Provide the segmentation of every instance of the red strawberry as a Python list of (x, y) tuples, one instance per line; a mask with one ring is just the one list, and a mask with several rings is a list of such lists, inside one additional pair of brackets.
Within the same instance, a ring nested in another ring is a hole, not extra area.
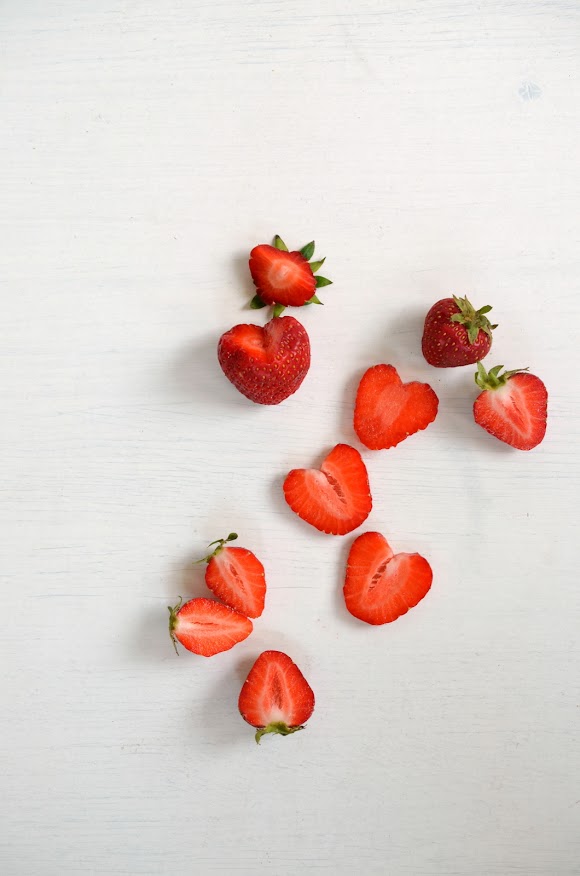
[(270, 650), (262, 653), (255, 662), (241, 690), (238, 705), (242, 718), (257, 729), (255, 737), (258, 744), (263, 735), (270, 733), (279, 734), (285, 736), (302, 729), (304, 724), (312, 714), (315, 702), (314, 693), (299, 669), (289, 656), (279, 651)]
[(348, 556), (344, 589), (344, 596), (347, 609), (352, 615), (369, 624), (378, 625), (394, 621), (418, 603), (430, 589), (432, 581), (432, 571), (428, 562), (417, 553), (411, 554), (406, 553), (394, 554), (385, 538), (379, 532), (366, 532), (355, 539)]
[(273, 246), (265, 244), (257, 246), (251, 251), (249, 265), (251, 274), (258, 293), (250, 304), (254, 309), (269, 305), (278, 305), (274, 313), (278, 315), (285, 306), (300, 306), (310, 303), (321, 303), (315, 295), (315, 289), (331, 284), (331, 280), (314, 275), (326, 259), (310, 263), (309, 259), (314, 255), (315, 242), (308, 243), (302, 250), (290, 252), (277, 234)]
[(438, 410), (438, 397), (429, 385), (417, 382), (403, 384), (395, 368), (391, 365), (380, 364), (368, 369), (362, 378), (358, 388), (354, 416), (354, 428), (361, 442), (367, 447), (374, 450), (393, 447), (417, 431), (425, 429), (435, 418)]
[(252, 552), (244, 548), (225, 546), (229, 542), (237, 539), (237, 533), (230, 533), (226, 539), (219, 539), (208, 546), (218, 545), (210, 554), (200, 561), (208, 563), (205, 573), (206, 584), (213, 593), (230, 607), (251, 618), (260, 617), (264, 608), (266, 589), (265, 572), (262, 564)]
[(249, 636), (253, 629), (252, 621), (240, 613), (217, 601), (201, 597), (192, 599), (183, 604), (179, 602), (175, 607), (169, 607), (170, 616), (169, 629), (175, 648), (177, 639), (188, 651), (207, 657), (229, 649)]
[(218, 346), (218, 359), (225, 375), (241, 393), (254, 402), (271, 405), (278, 404), (298, 390), (309, 369), (310, 363), (310, 345), (308, 335), (302, 324), (292, 317), (275, 317), (263, 327), (255, 325), (237, 325), (221, 336)]
[(338, 444), (323, 461), (320, 469), (304, 469), (292, 470), (287, 476), (283, 486), (286, 502), (298, 516), (318, 529), (329, 534), (343, 535), (357, 528), (368, 516), (372, 508), (372, 501), (366, 468), (359, 452), (349, 445)]
[(527, 369), (507, 371), (502, 374), (499, 373), (504, 366), (496, 366), (487, 373), (482, 365), (478, 362), (478, 371), (475, 376), (476, 383), (483, 391), (475, 401), (473, 409), (475, 421), (493, 436), (517, 449), (529, 450), (540, 444), (544, 437), (546, 430), (548, 394), (545, 385), (537, 376), (527, 373)]
[(486, 306), (476, 311), (467, 299), (454, 296), (439, 301), (430, 309), (426, 316), (422, 340), (422, 352), (428, 363), (436, 367), (452, 367), (473, 364), (486, 356), (491, 348), (492, 340), (492, 331), (498, 325), (491, 325), (485, 314), (492, 310), (491, 306)]

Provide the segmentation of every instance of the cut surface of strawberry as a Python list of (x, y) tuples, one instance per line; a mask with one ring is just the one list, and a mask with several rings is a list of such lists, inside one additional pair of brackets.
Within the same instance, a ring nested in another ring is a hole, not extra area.
[(313, 691), (300, 670), (287, 654), (279, 651), (270, 650), (262, 653), (255, 662), (241, 690), (238, 703), (240, 713), (245, 721), (257, 729), (255, 737), (258, 744), (263, 735), (270, 733), (286, 736), (302, 729), (314, 710), (315, 700)]
[(372, 508), (372, 501), (366, 467), (359, 452), (354, 448), (345, 444), (338, 444), (327, 456), (319, 469), (302, 469), (292, 470), (286, 477), (283, 487), (286, 501), (293, 511), (306, 522), (323, 532), (336, 535), (343, 535), (357, 528), (368, 516)]
[(395, 446), (416, 432), (424, 429), (435, 419), (438, 409), (438, 397), (428, 384), (417, 382), (403, 383), (393, 365), (379, 364), (368, 369), (363, 376), (359, 385), (356, 398), (354, 417), (354, 429), (361, 442), (370, 449), (387, 449)]
[(181, 604), (181, 600), (176, 606), (170, 607), (169, 630), (175, 647), (175, 640), (179, 641), (187, 650), (202, 656), (208, 657), (227, 650), (248, 637), (253, 629), (252, 621), (240, 613), (221, 603), (211, 599), (198, 597)]
[(542, 380), (524, 370), (516, 370), (500, 373), (503, 366), (496, 366), (488, 372), (478, 362), (478, 371), (475, 376), (476, 383), (483, 390), (474, 402), (473, 410), (475, 422), (496, 438), (519, 450), (530, 450), (540, 444), (545, 436), (547, 423), (547, 410), (548, 392)]
[(324, 258), (314, 262), (309, 261), (313, 256), (315, 248), (314, 240), (298, 251), (291, 251), (277, 234), (274, 239), (274, 245), (262, 244), (253, 248), (250, 255), (249, 268), (258, 293), (250, 304), (254, 309), (269, 305), (274, 305), (274, 314), (278, 315), (287, 306), (301, 306), (312, 303), (322, 304), (316, 294), (317, 289), (331, 284), (330, 280), (321, 276), (314, 276), (324, 262)]
[(307, 332), (299, 321), (290, 316), (272, 318), (263, 328), (257, 325), (245, 324), (237, 325), (221, 336), (218, 346), (218, 359), (224, 374), (241, 393), (255, 403), (270, 405), (278, 404), (294, 393), (302, 383), (310, 367), (310, 344)]
[(265, 602), (266, 584), (264, 567), (258, 558), (248, 549), (239, 547), (231, 547), (228, 543), (237, 539), (237, 533), (230, 533), (227, 538), (212, 542), (209, 547), (217, 545), (213, 551), (202, 560), (208, 563), (205, 573), (205, 581), (210, 590), (227, 605), (249, 618), (256, 618), (262, 614)]
[(369, 624), (380, 625), (394, 621), (424, 598), (432, 584), (432, 571), (428, 561), (418, 554), (400, 553), (395, 555), (383, 534), (376, 532), (367, 532), (356, 538), (350, 550), (347, 562), (345, 581), (343, 592), (347, 609), (352, 615)]

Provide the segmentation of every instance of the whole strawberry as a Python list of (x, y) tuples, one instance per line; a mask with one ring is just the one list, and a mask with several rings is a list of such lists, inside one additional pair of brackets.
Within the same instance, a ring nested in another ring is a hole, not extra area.
[(486, 315), (492, 308), (488, 305), (476, 310), (467, 298), (453, 296), (436, 302), (426, 315), (422, 341), (422, 352), (428, 363), (436, 367), (453, 367), (476, 363), (488, 354), (492, 343), (492, 332), (497, 326), (490, 323)]
[(298, 251), (290, 252), (282, 239), (276, 234), (272, 245), (262, 244), (253, 248), (250, 254), (249, 267), (257, 292), (251, 303), (251, 307), (255, 309), (274, 304), (274, 315), (279, 315), (286, 306), (301, 306), (312, 303), (322, 304), (316, 294), (316, 290), (333, 282), (321, 276), (315, 276), (316, 271), (321, 267), (326, 259), (310, 262), (315, 250), (314, 240)]
[(530, 450), (539, 445), (545, 436), (547, 417), (547, 390), (541, 379), (534, 375), (528, 373), (527, 369), (506, 371), (501, 375), (502, 366), (496, 366), (487, 372), (480, 362), (474, 380), (482, 391), (475, 401), (473, 409), (475, 422), (495, 437), (517, 449)]
[(243, 395), (258, 404), (275, 405), (292, 395), (299, 388), (309, 369), (310, 363), (310, 346), (308, 334), (302, 324), (292, 317), (273, 317), (264, 327), (245, 324), (235, 326), (221, 336), (218, 346), (218, 359), (224, 374)]

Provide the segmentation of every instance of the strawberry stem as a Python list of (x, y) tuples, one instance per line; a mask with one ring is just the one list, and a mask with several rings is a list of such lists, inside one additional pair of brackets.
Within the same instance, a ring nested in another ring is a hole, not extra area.
[(491, 338), (493, 329), (497, 328), (497, 324), (492, 325), (486, 315), (493, 307), (487, 305), (476, 311), (467, 297), (461, 298), (453, 295), (453, 300), (460, 311), (454, 314), (450, 317), (451, 321), (464, 325), (467, 331), (469, 343), (474, 345), (481, 330)]
[(261, 736), (271, 733), (286, 736), (301, 730), (304, 729), (304, 725), (294, 726), (289, 726), (284, 722), (273, 722), (263, 728), (258, 728), (255, 735), (256, 743), (260, 744)]
[(505, 385), (512, 376), (518, 373), (528, 371), (528, 368), (522, 368), (506, 371), (500, 375), (503, 365), (494, 366), (488, 373), (480, 361), (477, 364), (477, 371), (474, 376), (475, 382), (479, 388), (485, 391), (489, 390), (494, 391)]
[(238, 537), (237, 533), (231, 531), (226, 538), (219, 539), (209, 543), (208, 548), (210, 548), (215, 545), (218, 545), (214, 550), (204, 557), (195, 561), (195, 564), (199, 564), (204, 562), (209, 563), (211, 559), (220, 553), (228, 542), (235, 541)]
[(177, 614), (182, 604), (182, 597), (180, 596), (177, 604), (173, 607), (169, 606), (167, 607), (170, 613), (169, 620), (169, 633), (176, 653), (179, 657), (179, 652), (177, 648), (177, 643), (176, 638), (174, 632), (177, 622)]

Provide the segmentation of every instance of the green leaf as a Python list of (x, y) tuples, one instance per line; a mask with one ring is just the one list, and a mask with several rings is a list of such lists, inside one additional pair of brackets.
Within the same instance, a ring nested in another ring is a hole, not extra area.
[(480, 314), (484, 314), (489, 312), (492, 308), (492, 306), (486, 305), (478, 310), (477, 313)]
[(323, 305), (323, 302), (315, 295), (313, 295), (309, 300), (305, 302), (306, 305), (311, 304), (316, 304)]
[(251, 309), (260, 309), (266, 306), (265, 301), (264, 303), (257, 293), (251, 300), (249, 305)]
[(333, 281), (321, 276), (316, 276), (316, 288), (321, 288), (328, 285), (332, 284)]
[(274, 247), (281, 251), (286, 251), (287, 253), (288, 249), (286, 245), (279, 235), (275, 235), (273, 242)]
[(311, 240), (311, 242), (304, 246), (300, 251), (301, 255), (308, 261), (312, 258), (315, 248), (315, 242)]
[(273, 317), (277, 317), (281, 315), (281, 314), (285, 309), (285, 305), (283, 305), (278, 303), (274, 305), (273, 310)]
[(314, 262), (310, 262), (310, 267), (314, 275), (319, 269), (320, 269), (325, 261), (325, 258), (322, 259)]

